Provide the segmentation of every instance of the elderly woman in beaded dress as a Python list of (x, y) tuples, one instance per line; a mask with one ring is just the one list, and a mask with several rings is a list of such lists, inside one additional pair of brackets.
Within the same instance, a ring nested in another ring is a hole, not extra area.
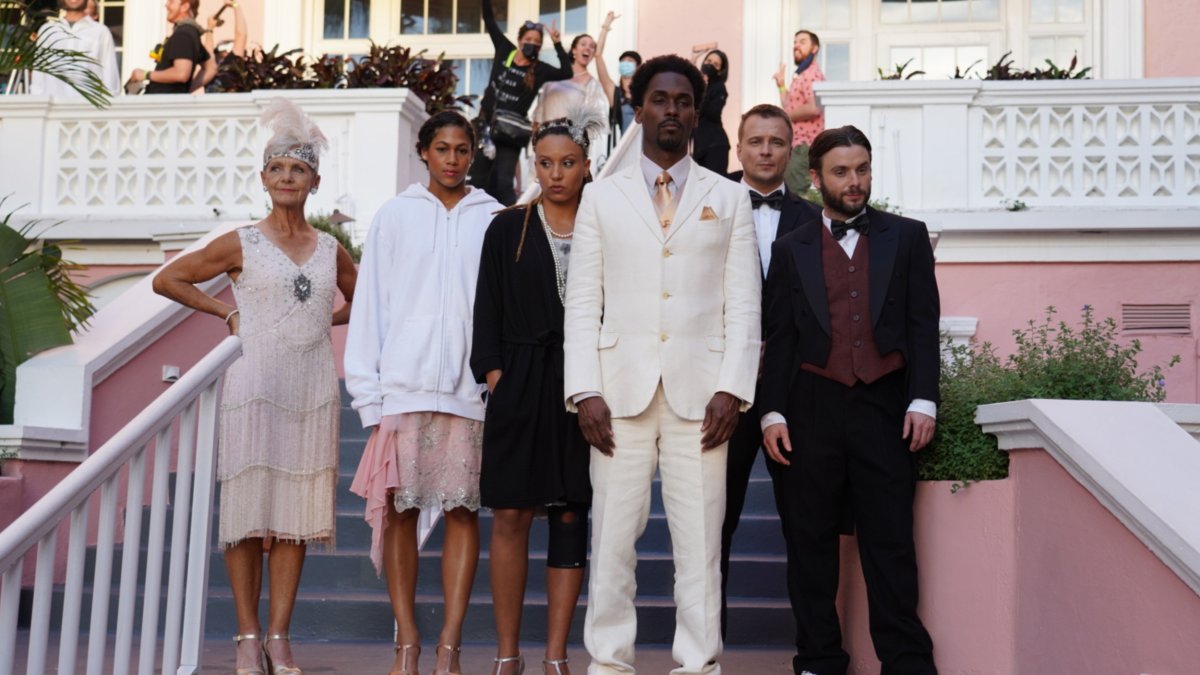
[(493, 675), (515, 675), (525, 668), (518, 649), (528, 563), (529, 533), (535, 512), (545, 512), (549, 522), (546, 565), (548, 611), (544, 673), (569, 675), (566, 646), (572, 615), (580, 593), (587, 556), (588, 509), (591, 499), (588, 443), (583, 439), (576, 417), (563, 407), (563, 299), (576, 212), (589, 172), (589, 131), (607, 127), (606, 109), (575, 108), (573, 117), (550, 120), (541, 125), (533, 138), (534, 164), (542, 193), (531, 204), (514, 207), (498, 214), (488, 229), (484, 242), (475, 308), (471, 366), (478, 381), (486, 383), (491, 393), (485, 418), (481, 483), (482, 504), (493, 509), (490, 567), (498, 646)]
[[(296, 673), (287, 632), (308, 543), (334, 548), (334, 514), (340, 398), (331, 339), (331, 326), (347, 323), (357, 273), (351, 257), (332, 236), (315, 230), (304, 217), (305, 199), (319, 188), (319, 153), (328, 143), (316, 125), (290, 101), (276, 98), (261, 117), (275, 132), (265, 148), (261, 182), (273, 205), (262, 221), (219, 236), (200, 250), (181, 256), (162, 269), (154, 280), (154, 291), (196, 310), (224, 319), (231, 333), (241, 337), (243, 353), (225, 375), (219, 435), (218, 476), (221, 483), (219, 537), (232, 590), (238, 624), (237, 673), (263, 673), (262, 657), (272, 675)], [(203, 292), (194, 285), (224, 274), (232, 280), (236, 308)], [(267, 630), (263, 635), (258, 614), (264, 551), (269, 549), (269, 606)], [(340, 291), (346, 303), (335, 311), (335, 294)]]

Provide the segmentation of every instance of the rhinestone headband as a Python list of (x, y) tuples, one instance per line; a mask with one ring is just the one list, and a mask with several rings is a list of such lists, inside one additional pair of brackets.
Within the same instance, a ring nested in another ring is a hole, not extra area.
[(590, 139), (588, 135), (586, 126), (583, 124), (577, 124), (566, 118), (561, 118), (544, 123), (539, 129), (538, 140), (544, 137), (550, 130), (559, 129), (565, 129), (573, 141), (585, 149), (589, 147), (590, 143)]
[(314, 146), (310, 144), (301, 144), (290, 149), (284, 152), (279, 152), (264, 156), (264, 168), (273, 159), (281, 157), (289, 157), (304, 162), (317, 171), (319, 167), (319, 156)]

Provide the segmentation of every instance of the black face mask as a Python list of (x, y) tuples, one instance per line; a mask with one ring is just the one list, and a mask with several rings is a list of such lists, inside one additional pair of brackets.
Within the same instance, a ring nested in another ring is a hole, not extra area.
[(537, 60), (540, 49), (538, 45), (531, 43), (526, 43), (521, 46), (521, 50), (524, 57), (530, 60)]
[(719, 74), (717, 69), (713, 64), (704, 63), (701, 68), (702, 73), (710, 79), (710, 80), (717, 79)]

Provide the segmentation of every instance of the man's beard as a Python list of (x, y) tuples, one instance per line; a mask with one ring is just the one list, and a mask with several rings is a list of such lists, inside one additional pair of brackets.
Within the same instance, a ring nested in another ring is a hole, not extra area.
[(674, 138), (669, 137), (665, 137), (660, 128), (656, 136), (656, 145), (661, 149), (665, 151), (672, 152), (681, 148), (688, 140), (687, 135), (681, 132), (677, 134)]
[(818, 189), (822, 198), (823, 204), (832, 211), (836, 211), (849, 217), (856, 215), (869, 202), (870, 193), (869, 189), (861, 191), (862, 197), (862, 206), (855, 208), (849, 207), (847, 203), (841, 198), (828, 191), (823, 183)]

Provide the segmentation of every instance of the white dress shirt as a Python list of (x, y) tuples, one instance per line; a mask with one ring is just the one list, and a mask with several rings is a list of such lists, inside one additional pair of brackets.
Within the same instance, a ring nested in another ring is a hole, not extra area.
[[(777, 236), (778, 228), (781, 218), (781, 211), (762, 204), (753, 211), (758, 248), (764, 276), (769, 268), (771, 257), (771, 247)], [(751, 187), (743, 179), (741, 184), (751, 192), (764, 197), (776, 191), (785, 191), (785, 184), (781, 182), (777, 189), (762, 193)]]
[[(936, 419), (937, 411), (937, 405), (932, 401), (918, 398), (912, 400), (906, 412), (916, 412)], [(838, 243), (849, 257), (853, 256), (857, 244), (861, 235), (857, 229), (848, 229), (844, 237)], [(769, 426), (776, 424), (786, 424), (786, 418), (780, 413), (773, 410), (762, 415), (760, 426), (764, 431)], [(832, 232), (832, 221), (827, 212), (822, 210), (822, 220), (826, 230)], [(866, 210), (865, 208), (847, 222), (851, 222), (864, 214)], [(756, 210), (756, 225), (758, 215)], [(758, 211), (764, 210), (761, 207)]]
[[(116, 96), (120, 89), (120, 75), (118, 69), (114, 42), (108, 27), (86, 16), (73, 24), (61, 19), (50, 19), (41, 32), (40, 43), (48, 47), (64, 50), (79, 51), (95, 59), (96, 63), (85, 66), (100, 78), (110, 95)], [(57, 78), (36, 71), (31, 74), (30, 93), (83, 100), (81, 96), (65, 82)]]

